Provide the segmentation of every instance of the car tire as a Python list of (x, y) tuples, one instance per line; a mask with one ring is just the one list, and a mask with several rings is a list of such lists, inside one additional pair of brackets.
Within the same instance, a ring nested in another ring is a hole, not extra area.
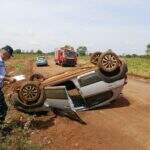
[[(34, 108), (30, 108), (30, 109), (25, 109), (21, 107), (20, 106), (16, 107), (17, 110), (21, 112), (22, 112), (27, 114), (30, 114), (30, 115), (35, 115), (35, 114), (38, 115), (40, 113), (40, 114), (44, 114), (45, 115), (49, 111), (39, 110), (39, 111), (35, 111)], [(38, 107), (36, 109), (38, 109)], [(39, 106), (40, 107), (40, 106)]]
[(65, 65), (62, 61), (61, 66), (64, 67), (65, 67)]
[(115, 82), (116, 81), (124, 78), (128, 70), (127, 65), (125, 62), (126, 61), (120, 60), (122, 61), (122, 65), (114, 71), (110, 73), (104, 71), (100, 69), (97, 70), (98, 73), (102, 80), (108, 83)]
[(43, 90), (42, 89), (40, 96), (38, 100), (35, 104), (29, 105), (26, 104), (22, 102), (19, 98), (18, 93), (16, 93), (12, 96), (12, 100), (15, 107), (18, 108), (22, 108), (26, 110), (35, 108), (39, 107), (43, 105), (45, 100), (45, 94)]
[(90, 62), (95, 65), (99, 64), (98, 63), (98, 60), (102, 53), (100, 52), (96, 52), (92, 54), (90, 58)]
[(112, 72), (116, 70), (120, 65), (121, 67), (121, 62), (118, 56), (110, 50), (106, 52), (101, 54), (98, 60), (98, 61), (97, 65), (99, 69), (104, 71), (107, 72)]

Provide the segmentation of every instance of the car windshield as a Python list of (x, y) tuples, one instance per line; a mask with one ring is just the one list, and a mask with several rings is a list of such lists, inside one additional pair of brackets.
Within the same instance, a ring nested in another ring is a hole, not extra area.
[(76, 55), (77, 54), (73, 51), (68, 50), (68, 51), (65, 52), (65, 53), (67, 57), (75, 57)]
[(43, 56), (41, 56), (36, 59), (41, 60), (45, 59), (45, 57)]

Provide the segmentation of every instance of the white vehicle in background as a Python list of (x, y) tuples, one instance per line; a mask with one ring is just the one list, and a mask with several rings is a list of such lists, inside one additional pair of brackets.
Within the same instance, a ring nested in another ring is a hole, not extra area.
[(36, 59), (36, 65), (37, 67), (42, 66), (48, 66), (48, 62), (45, 56), (41, 55), (42, 56), (38, 56)]

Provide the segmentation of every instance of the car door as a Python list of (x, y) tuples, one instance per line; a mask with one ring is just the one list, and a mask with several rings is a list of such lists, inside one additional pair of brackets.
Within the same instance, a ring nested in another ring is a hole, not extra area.
[(80, 90), (83, 97), (88, 97), (92, 95), (106, 91), (107, 86), (106, 86), (105, 82), (103, 82), (100, 76), (94, 71), (93, 71), (91, 72), (90, 72), (80, 76), (78, 76), (78, 81), (80, 86)]
[(47, 86), (47, 88), (46, 86), (44, 90), (45, 92), (46, 100), (44, 104), (44, 105), (60, 112), (64, 115), (69, 117), (71, 119), (79, 121), (80, 123), (84, 123), (84, 122), (79, 116), (76, 111), (73, 103), (71, 99), (68, 94), (65, 86), (58, 86), (50, 87), (52, 86)]
[(108, 91), (112, 90), (112, 89), (122, 86), (124, 81), (122, 80), (117, 81), (112, 83), (108, 83), (104, 82), (98, 74), (97, 72), (93, 71), (92, 72), (79, 76), (78, 77), (78, 81), (80, 86), (80, 90), (82, 94), (83, 97), (89, 97), (93, 95), (94, 95)]

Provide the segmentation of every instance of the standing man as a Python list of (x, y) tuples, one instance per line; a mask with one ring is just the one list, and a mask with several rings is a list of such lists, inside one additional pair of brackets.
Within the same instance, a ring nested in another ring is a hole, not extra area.
[(8, 77), (6, 77), (5, 61), (6, 61), (12, 57), (13, 55), (13, 50), (10, 46), (6, 46), (1, 49), (0, 50), (0, 125), (5, 119), (5, 117), (7, 113), (8, 108), (6, 102), (5, 103), (5, 98), (2, 90), (4, 81), (7, 81), (11, 83), (15, 82), (15, 79)]

